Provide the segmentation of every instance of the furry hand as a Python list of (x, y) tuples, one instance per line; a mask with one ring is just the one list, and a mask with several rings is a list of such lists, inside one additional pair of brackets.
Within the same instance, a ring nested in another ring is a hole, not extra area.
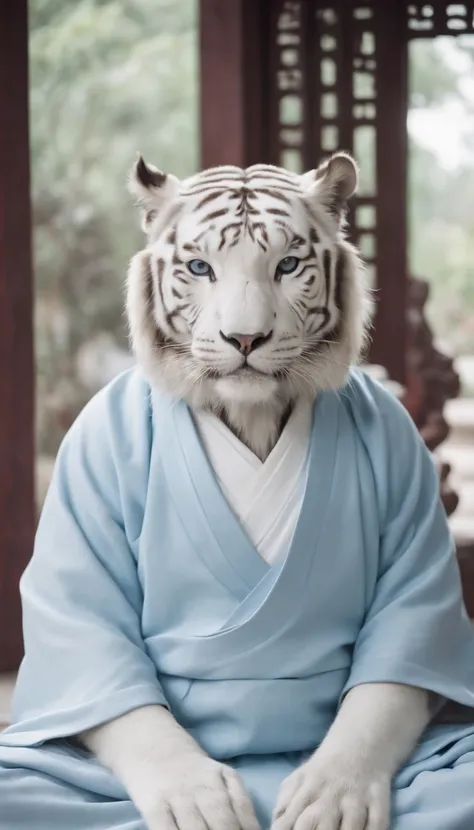
[(168, 762), (156, 778), (151, 803), (142, 805), (142, 813), (149, 830), (260, 830), (250, 799), (245, 792), (239, 777), (234, 770), (203, 755), (193, 754)]
[(171, 713), (161, 706), (151, 705), (134, 710), (81, 735), (81, 740), (96, 756), (101, 763), (112, 771), (123, 784), (144, 820), (148, 830), (260, 830), (252, 804), (244, 789), (237, 773), (229, 767), (208, 757), (192, 738), (176, 721)]
[(330, 758), (317, 753), (286, 779), (281, 786), (273, 818), (272, 830), (388, 830), (390, 805), (390, 777), (383, 774), (354, 758), (348, 757), (344, 754)]
[(369, 683), (352, 688), (344, 699), (333, 723), (321, 745), (309, 760), (283, 783), (278, 797), (272, 830), (387, 830), (389, 822), (391, 782), (398, 769), (411, 753), (430, 718), (431, 713), (428, 694), (424, 690), (400, 684), (382, 683)]

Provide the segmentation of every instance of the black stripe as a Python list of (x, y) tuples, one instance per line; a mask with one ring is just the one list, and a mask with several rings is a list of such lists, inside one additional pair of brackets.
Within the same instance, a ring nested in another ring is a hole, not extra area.
[[(293, 239), (290, 244), (290, 248), (295, 247), (300, 247), (305, 244), (305, 239), (299, 235), (295, 234)], [(310, 252), (306, 258), (309, 259), (313, 254), (313, 252)]]
[(290, 214), (286, 211), (282, 209), (278, 208), (266, 208), (265, 212), (270, 214), (282, 216), (289, 218), (290, 218)]
[(201, 199), (196, 206), (196, 210), (198, 210), (210, 202), (216, 199), (221, 197), (223, 190), (212, 190), (208, 194)]
[(267, 170), (263, 168), (262, 170), (253, 170), (248, 178), (249, 183), (254, 179), (264, 179), (274, 181), (299, 190), (298, 182), (276, 171)]
[(161, 257), (157, 261), (157, 280), (160, 297), (160, 299), (167, 324), (169, 325), (172, 330), (176, 332), (175, 327), (173, 323), (173, 316), (175, 316), (176, 312), (170, 313), (167, 308), (165, 303), (162, 283), (165, 269), (166, 265), (165, 261)]
[(163, 309), (166, 314), (166, 309), (165, 305), (162, 285), (162, 281), (166, 265), (165, 261), (161, 258), (159, 258), (156, 263), (157, 267), (157, 281), (160, 298), (161, 304)]
[(328, 309), (324, 306), (316, 306), (308, 309), (308, 316), (319, 314), (323, 317), (323, 321), (313, 334), (317, 333), (323, 329), (328, 323), (330, 319), (330, 314)]
[(209, 222), (215, 219), (228, 213), (228, 208), (221, 208), (210, 213), (206, 215), (199, 220), (200, 223)]
[[(154, 307), (155, 296), (154, 293), (154, 278), (151, 263), (151, 254), (144, 264), (145, 273), (144, 282), (144, 287), (145, 301), (148, 314), (152, 315)], [(155, 327), (155, 346), (158, 348), (162, 346), (166, 343), (166, 338), (164, 334), (157, 325), (155, 320), (153, 320)]]
[(225, 186), (225, 182), (231, 182), (233, 183), (243, 181), (243, 177), (241, 173), (229, 174), (223, 174), (219, 173), (206, 176), (203, 173), (196, 182), (186, 188), (190, 192), (195, 192), (194, 188), (197, 188), (203, 185), (207, 185), (214, 184), (218, 185), (220, 184)]
[(259, 188), (261, 187), (255, 187), (255, 193), (260, 194), (267, 195), (277, 200), (282, 201), (290, 206), (292, 204), (291, 200), (287, 197), (280, 191), (274, 190), (265, 187)]
[(331, 281), (331, 268), (332, 262), (330, 250), (326, 249), (323, 253), (323, 269), (325, 281), (326, 293), (326, 304), (329, 304), (330, 297)]
[(214, 193), (218, 191), (222, 194), (229, 190), (230, 188), (224, 185), (215, 185), (209, 184), (198, 187), (198, 186), (191, 188), (185, 189), (183, 193), (184, 196), (188, 196), (190, 195), (194, 196), (203, 193)]
[(235, 229), (235, 235), (233, 241), (234, 245), (240, 235), (242, 230), (243, 224), (242, 222), (232, 222), (234, 223), (229, 223), (222, 228), (220, 232), (220, 242), (217, 250), (222, 250), (222, 249), (226, 243), (226, 233), (231, 229)]
[[(300, 272), (294, 275), (296, 279), (299, 279), (307, 273), (308, 269), (315, 267), (313, 262), (309, 263), (309, 262), (304, 265)], [(313, 277), (313, 282), (314, 280), (314, 275)]]
[(335, 304), (338, 310), (342, 312), (343, 308), (343, 294), (345, 274), (346, 264), (344, 250), (339, 247), (337, 253), (338, 256), (335, 268), (335, 285), (334, 294)]

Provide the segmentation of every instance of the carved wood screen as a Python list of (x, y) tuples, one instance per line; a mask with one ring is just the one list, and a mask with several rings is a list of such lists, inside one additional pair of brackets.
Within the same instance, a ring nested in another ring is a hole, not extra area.
[(405, 381), (404, 350), (400, 346), (406, 339), (407, 276), (406, 199), (407, 151), (406, 122), (408, 102), (408, 42), (413, 38), (474, 33), (474, 3), (453, 4), (444, 2), (412, 3), (401, 0), (332, 0), (278, 0), (273, 3), (270, 38), (270, 70), (272, 91), (269, 116), (271, 161), (297, 171), (313, 167), (322, 158), (337, 148), (352, 151), (358, 160), (363, 160), (359, 193), (352, 206), (349, 219), (352, 238), (362, 250), (374, 288), (381, 289), (371, 358), (386, 366), (394, 378)]
[(287, 0), (282, 5), (276, 20), (275, 44), (276, 104), (274, 110), (273, 155), (282, 166), (298, 171), (314, 166), (323, 156), (341, 147), (359, 156), (368, 154), (368, 163), (362, 171), (359, 195), (351, 215), (351, 225), (354, 237), (361, 245), (367, 262), (373, 266), (376, 261), (375, 235), (376, 213), (375, 133), (376, 129), (376, 37), (374, 29), (375, 20), (373, 4), (351, 8), (350, 2), (323, 8), (316, 3)]
[(442, 35), (458, 36), (464, 34), (474, 33), (474, 2), (456, 3), (439, 2), (425, 3), (407, 3), (407, 16), (408, 38), (426, 37), (431, 38)]

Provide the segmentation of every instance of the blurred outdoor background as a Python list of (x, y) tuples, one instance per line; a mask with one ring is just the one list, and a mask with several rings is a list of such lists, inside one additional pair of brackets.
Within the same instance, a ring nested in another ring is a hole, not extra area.
[[(123, 310), (124, 281), (130, 257), (142, 243), (137, 218), (126, 189), (126, 176), (138, 150), (160, 167), (182, 177), (195, 171), (198, 164), (198, 45), (197, 0), (33, 0), (30, 4), (31, 130), (36, 298), (38, 499), (41, 503), (57, 448), (67, 428), (90, 396), (130, 363)], [(429, 318), (444, 349), (457, 355), (465, 395), (474, 395), (474, 38), (416, 40), (410, 43), (410, 172), (410, 273), (432, 282)], [(363, 157), (358, 159), (364, 171), (369, 161)]]

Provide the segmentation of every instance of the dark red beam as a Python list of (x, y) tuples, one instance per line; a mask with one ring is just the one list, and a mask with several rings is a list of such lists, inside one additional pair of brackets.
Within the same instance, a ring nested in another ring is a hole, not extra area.
[(385, 0), (375, 7), (377, 39), (376, 55), (378, 88), (377, 95), (376, 154), (377, 198), (377, 277), (376, 314), (371, 359), (385, 367), (392, 378), (404, 384), (406, 377), (407, 329), (406, 324), (407, 296), (407, 150), (408, 64), (405, 5), (397, 0)]
[(269, 105), (268, 87), (270, 80), (268, 73), (268, 22), (269, 8), (273, 0), (200, 0), (200, 112), (201, 164), (203, 168), (219, 165), (233, 164), (244, 167), (256, 163), (268, 161), (265, 134), (269, 124), (267, 109)]
[(19, 579), (31, 553), (35, 522), (34, 491), (34, 366), (33, 343), (33, 290), (32, 286), (28, 116), (28, 45), (27, 0), (5, 0), (0, 9), (0, 671), (16, 669), (22, 654), (21, 618), (18, 591)]

